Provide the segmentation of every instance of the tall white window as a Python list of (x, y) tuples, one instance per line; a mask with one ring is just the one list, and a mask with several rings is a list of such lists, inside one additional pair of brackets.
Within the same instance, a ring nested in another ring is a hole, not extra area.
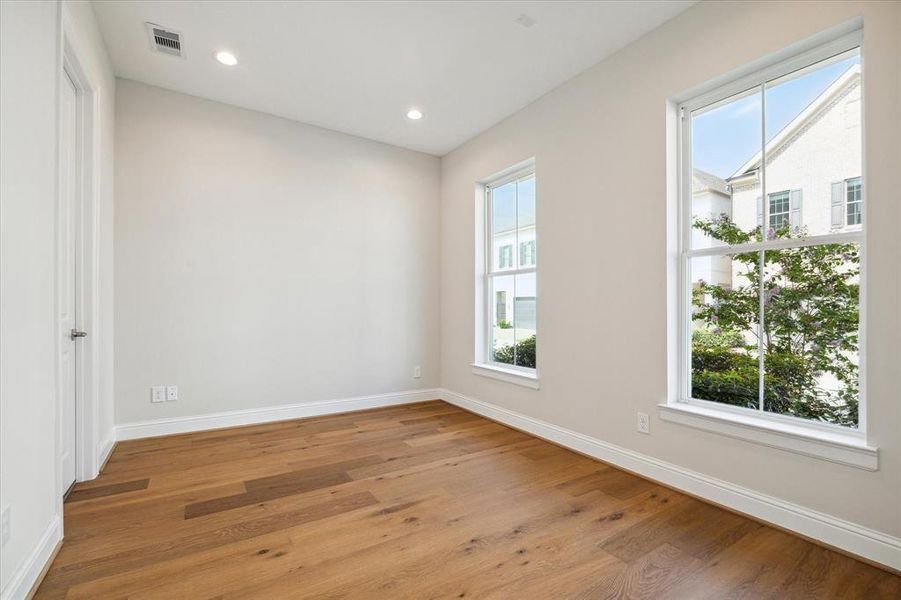
[(862, 401), (860, 393), (860, 305), (862, 227), (844, 228), (864, 224), (860, 112), (862, 84), (858, 34), (854, 34), (746, 76), (680, 105), (680, 193), (679, 392), (677, 401), (740, 415), (745, 409), (764, 419), (857, 428)]
[(485, 253), (486, 259), (484, 288), (485, 316), (483, 320), (485, 346), (482, 362), (490, 366), (516, 370), (534, 374), (536, 368), (537, 322), (537, 287), (536, 184), (534, 168), (528, 168), (489, 183), (485, 187)]

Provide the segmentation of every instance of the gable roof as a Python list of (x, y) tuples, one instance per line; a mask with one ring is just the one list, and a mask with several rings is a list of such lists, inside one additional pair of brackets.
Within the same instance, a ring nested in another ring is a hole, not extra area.
[(728, 196), (729, 192), (727, 182), (721, 178), (708, 172), (693, 167), (692, 180), (692, 193), (697, 193), (705, 191), (713, 191)]
[[(782, 128), (766, 145), (765, 149), (766, 155), (770, 156), (792, 140), (797, 132), (819, 115), (829, 106), (830, 102), (853, 84), (859, 80), (861, 71), (860, 64), (854, 64), (843, 73), (793, 119)], [(761, 152), (759, 151), (725, 180), (729, 181), (751, 173), (760, 167), (761, 157)]]

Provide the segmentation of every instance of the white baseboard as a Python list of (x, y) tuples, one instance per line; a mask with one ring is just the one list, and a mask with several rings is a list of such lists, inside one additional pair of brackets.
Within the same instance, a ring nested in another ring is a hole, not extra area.
[(432, 400), (441, 398), (439, 389), (423, 389), (341, 399), (224, 412), (193, 416), (159, 419), (121, 424), (116, 426), (116, 441), (127, 440), (232, 427), (265, 423), (332, 414)]
[(750, 516), (896, 570), (901, 570), (901, 539), (819, 512), (663, 461), (659, 460), (547, 422), (448, 390), (442, 389), (439, 396), (447, 402), (632, 472), (733, 510)]
[(98, 472), (93, 475), (96, 477), (102, 469), (109, 457), (115, 445), (117, 438), (117, 433), (115, 425), (110, 430), (105, 439), (101, 442), (98, 454), (97, 467)]
[(52, 557), (56, 548), (62, 537), (61, 521), (59, 515), (55, 515), (31, 553), (21, 566), (16, 570), (11, 578), (0, 594), (0, 600), (25, 600)]

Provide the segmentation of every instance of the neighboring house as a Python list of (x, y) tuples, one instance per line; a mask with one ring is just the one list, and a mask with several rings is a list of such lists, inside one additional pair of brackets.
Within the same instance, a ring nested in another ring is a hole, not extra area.
[[(767, 230), (789, 225), (801, 235), (820, 235), (857, 230), (862, 227), (862, 195), (861, 180), (862, 158), (860, 65), (852, 65), (766, 144), (766, 182), (768, 210)], [(693, 211), (696, 217), (709, 218), (725, 213), (743, 230), (750, 231), (762, 223), (764, 211), (760, 177), (761, 154), (757, 153), (726, 180), (696, 169), (693, 178)], [(729, 259), (715, 257), (710, 259), (693, 259), (699, 263), (692, 266), (692, 281), (704, 280), (712, 283), (731, 284), (737, 273), (732, 273)], [(712, 242), (696, 230), (693, 234), (694, 247), (708, 247)]]
[[(724, 214), (731, 218), (733, 198), (730, 188), (726, 181), (714, 175), (699, 169), (694, 169), (692, 179), (692, 210), (695, 215), (701, 218), (713, 218)], [(710, 257), (696, 257), (691, 260), (692, 281), (703, 281), (721, 284), (732, 280), (731, 261), (728, 257), (718, 256)], [(707, 236), (702, 231), (692, 228), (692, 248), (707, 248), (719, 243)]]
[[(522, 339), (535, 333), (536, 325), (536, 296), (535, 275), (517, 275), (515, 293), (514, 289), (514, 276), (498, 278), (492, 295), (494, 304), (495, 323), (506, 321), (513, 324), (515, 307), (517, 339)], [(494, 233), (493, 237), (494, 261), (498, 270), (508, 269), (512, 270), (535, 266), (537, 260), (536, 231), (534, 222), (519, 226), (517, 240), (517, 230), (512, 228)], [(512, 343), (512, 329), (507, 336), (502, 330), (495, 333), (500, 346)]]

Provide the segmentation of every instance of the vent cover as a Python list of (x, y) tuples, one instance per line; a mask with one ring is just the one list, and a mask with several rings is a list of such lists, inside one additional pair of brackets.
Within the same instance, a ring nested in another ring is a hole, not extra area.
[(150, 39), (152, 48), (158, 52), (169, 55), (184, 58), (182, 43), (182, 37), (180, 33), (168, 28), (152, 23), (147, 22), (146, 25)]

